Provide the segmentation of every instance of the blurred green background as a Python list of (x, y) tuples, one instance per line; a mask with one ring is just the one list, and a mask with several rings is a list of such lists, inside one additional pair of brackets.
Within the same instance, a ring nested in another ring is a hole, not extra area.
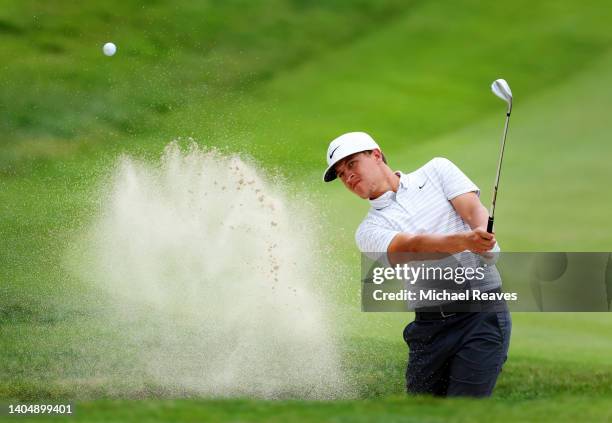
[[(492, 399), (486, 401), (410, 399), (401, 395), (406, 352), (400, 333), (411, 316), (400, 314), (360, 314), (358, 299), (359, 255), (354, 245), (354, 231), (369, 207), (338, 184), (321, 183), (328, 141), (346, 131), (365, 130), (381, 144), (392, 168), (409, 172), (436, 156), (449, 157), (481, 187), (483, 204), (489, 204), (505, 108), (489, 91), (491, 81), (503, 76), (511, 85), (515, 98), (496, 216), (496, 235), (504, 251), (611, 251), (610, 211), (612, 207), (612, 145), (609, 141), (612, 75), (612, 10), (607, 2), (543, 1), (531, 2), (327, 0), (216, 1), (82, 2), (4, 0), (0, 9), (0, 384), (0, 399), (23, 400), (78, 398), (80, 385), (55, 381), (48, 363), (79, 360), (79, 352), (60, 340), (71, 337), (74, 327), (88, 328), (96, 323), (78, 303), (87, 289), (62, 266), (65, 247), (97, 206), (92, 194), (121, 152), (156, 159), (170, 140), (193, 136), (200, 144), (248, 154), (267, 170), (283, 175), (296, 190), (305, 192), (323, 216), (324, 242), (333, 247), (332, 259), (352, 270), (333, 279), (337, 301), (353, 310), (342, 326), (352, 370), (361, 382), (360, 400), (325, 403), (197, 400), (91, 401), (81, 404), (77, 418), (96, 420), (252, 420), (355, 421), (376, 419), (426, 421), (518, 420), (610, 420), (612, 405), (612, 317), (608, 314), (515, 314), (510, 356)], [(118, 53), (109, 59), (100, 52), (105, 41), (117, 43)]]

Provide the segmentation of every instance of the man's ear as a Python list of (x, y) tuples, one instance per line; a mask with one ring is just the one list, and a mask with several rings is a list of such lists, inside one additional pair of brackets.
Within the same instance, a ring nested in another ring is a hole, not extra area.
[(382, 154), (380, 150), (378, 149), (374, 149), (373, 151), (372, 149), (372, 154), (375, 156), (376, 160), (382, 162)]

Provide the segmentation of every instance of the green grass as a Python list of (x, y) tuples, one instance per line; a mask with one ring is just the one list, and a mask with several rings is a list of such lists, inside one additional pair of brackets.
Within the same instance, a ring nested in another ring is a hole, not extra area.
[[(8, 1), (0, 11), (0, 54), (6, 59), (0, 67), (0, 359), (0, 398), (8, 400), (77, 399), (77, 420), (271, 421), (384, 421), (565, 420), (610, 421), (612, 405), (612, 319), (609, 314), (515, 314), (510, 357), (491, 401), (410, 399), (401, 395), (406, 352), (400, 333), (410, 315), (360, 313), (357, 298), (359, 260), (352, 234), (368, 207), (337, 184), (320, 183), (327, 141), (345, 131), (361, 129), (371, 132), (383, 147), (394, 169), (411, 170), (437, 155), (451, 158), (481, 187), (484, 204), (488, 202), (505, 106), (487, 91), (491, 80), (501, 76), (509, 80), (516, 98), (502, 178), (496, 232), (506, 251), (610, 251), (612, 235), (609, 224), (612, 201), (608, 111), (612, 106), (606, 87), (612, 86), (612, 37), (608, 29), (612, 11), (605, 2), (517, 2), (502, 4), (464, 0), (455, 2), (291, 1), (266, 2), (141, 3), (117, 1), (78, 5)], [(250, 154), (266, 169), (283, 174), (293, 189), (307, 193), (321, 213), (331, 260), (348, 270), (333, 280), (333, 292), (343, 311), (338, 322), (346, 369), (359, 384), (359, 399), (329, 402), (180, 399), (166, 398), (162, 389), (118, 385), (120, 401), (88, 380), (77, 380), (79, 361), (104, 352), (79, 348), (85, 336), (113, 337), (112, 329), (100, 324), (85, 305), (92, 293), (65, 268), (65, 251), (97, 206), (96, 187), (122, 151), (157, 158), (165, 144), (177, 136), (193, 136), (201, 143)], [(101, 55), (102, 42), (114, 40), (120, 49), (113, 59)]]
[[(507, 400), (498, 402), (454, 399), (442, 401), (429, 398), (414, 398), (409, 400), (402, 396), (391, 396), (381, 400), (366, 400), (358, 402), (339, 401), (335, 402), (261, 402), (245, 400), (215, 401), (190, 400), (102, 401), (77, 404), (75, 417), (48, 419), (52, 421), (135, 421), (166, 421), (187, 422), (196, 421), (215, 422), (228, 421), (239, 422), (256, 421), (279, 422), (293, 421), (314, 422), (367, 422), (375, 420), (389, 422), (466, 422), (495, 420), (502, 422), (526, 421), (533, 422), (574, 421), (584, 419), (588, 421), (610, 421), (609, 402), (599, 398), (591, 398), (587, 396), (560, 396), (555, 398), (535, 399), (528, 402)], [(566, 408), (563, 414), (559, 413), (558, 402), (563, 402)], [(31, 421), (42, 421), (36, 418)]]
[[(379, 6), (376, 2), (361, 1), (355, 4), (341, 0), (315, 4), (308, 2), (277, 0), (259, 3), (235, 0), (226, 2), (209, 1), (194, 5), (188, 1), (172, 3), (156, 2), (145, 4), (133, 1), (94, 2), (82, 5), (54, 5), (33, 1), (10, 1), (0, 12), (0, 32), (5, 40), (0, 47), (0, 53), (12, 61), (0, 69), (0, 78), (3, 82), (0, 101), (4, 106), (0, 129), (4, 135), (0, 142), (9, 156), (1, 163), (9, 173), (15, 160), (21, 157), (62, 155), (93, 141), (105, 142), (158, 133), (164, 127), (167, 115), (190, 105), (213, 110), (210, 99), (217, 101), (238, 95), (249, 88), (332, 48), (337, 48), (362, 36), (379, 25), (384, 25), (411, 4), (392, 0)], [(118, 46), (118, 54), (110, 59), (101, 54), (102, 43), (112, 39)], [(190, 119), (209, 113), (200, 111)]]

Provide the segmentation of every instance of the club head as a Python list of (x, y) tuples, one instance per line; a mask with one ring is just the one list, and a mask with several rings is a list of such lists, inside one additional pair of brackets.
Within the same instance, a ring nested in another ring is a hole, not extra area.
[(512, 100), (512, 93), (508, 84), (504, 79), (497, 79), (492, 83), (491, 88), (494, 94), (509, 104), (511, 104)]

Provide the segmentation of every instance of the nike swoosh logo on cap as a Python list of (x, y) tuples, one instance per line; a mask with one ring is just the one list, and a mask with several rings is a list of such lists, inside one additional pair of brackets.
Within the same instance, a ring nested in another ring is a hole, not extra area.
[(332, 159), (332, 157), (335, 152), (340, 146), (337, 147), (333, 150), (329, 156), (330, 159)]

